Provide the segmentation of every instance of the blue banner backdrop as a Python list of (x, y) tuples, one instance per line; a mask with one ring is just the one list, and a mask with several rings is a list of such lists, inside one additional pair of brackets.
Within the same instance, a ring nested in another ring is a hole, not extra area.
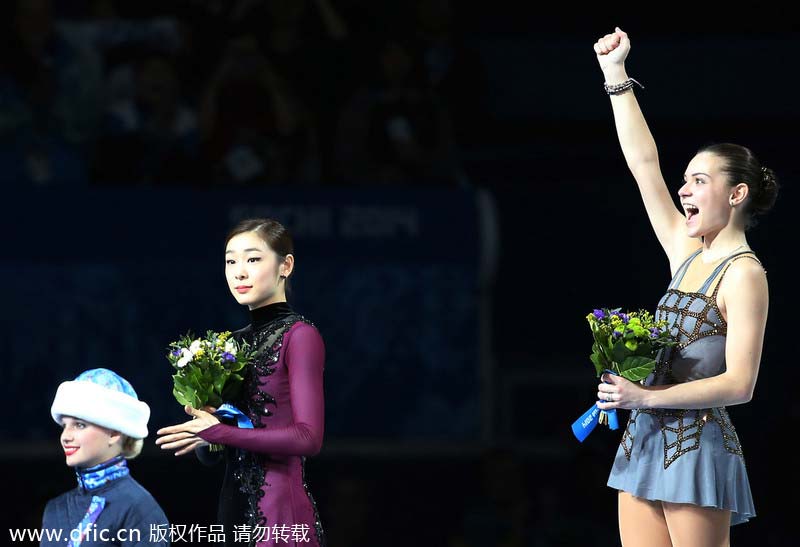
[(249, 322), (246, 310), (235, 302), (224, 281), (224, 234), (235, 221), (248, 216), (271, 216), (285, 223), (295, 235), (296, 265), (290, 303), (318, 326), (326, 343), (326, 434), (327, 438), (462, 440), (478, 436), (480, 425), (478, 294), (479, 229), (475, 194), (469, 191), (437, 190), (359, 190), (345, 191), (265, 189), (257, 190), (102, 189), (21, 193), (5, 201), (1, 222), (7, 243), (0, 266), (4, 298), (0, 339), (3, 349), (3, 401), (11, 402), (18, 418), (4, 420), (0, 430), (6, 440), (52, 440), (57, 431), (48, 411), (58, 384), (92, 367), (110, 367), (129, 379), (152, 410), (151, 431), (185, 416), (171, 394), (171, 368), (165, 356), (168, 343), (182, 333), (241, 328)]

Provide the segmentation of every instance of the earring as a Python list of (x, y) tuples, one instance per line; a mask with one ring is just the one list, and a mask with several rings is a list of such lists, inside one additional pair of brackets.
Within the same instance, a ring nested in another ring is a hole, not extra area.
[(729, 200), (729, 204), (731, 207), (735, 207), (735, 204), (733, 198), (732, 198), (730, 199)]

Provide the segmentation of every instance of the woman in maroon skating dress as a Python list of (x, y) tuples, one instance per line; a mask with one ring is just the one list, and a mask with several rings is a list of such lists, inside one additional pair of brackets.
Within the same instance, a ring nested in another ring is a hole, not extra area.
[[(226, 276), (230, 290), (239, 303), (249, 307), (252, 323), (233, 334), (238, 339), (247, 341), (256, 348), (256, 355), (245, 376), (241, 398), (234, 404), (253, 422), (252, 430), (224, 423), (212, 413), (215, 409), (200, 410), (187, 406), (185, 411), (194, 418), (185, 423), (159, 429), (156, 443), (181, 455), (194, 451), (204, 463), (212, 463), (224, 457), (226, 468), (218, 509), (219, 524), (223, 524), (227, 545), (288, 546), (324, 547), (325, 539), (316, 506), (305, 479), (305, 457), (317, 454), (321, 449), (324, 426), (323, 374), (325, 350), (323, 341), (315, 326), (292, 310), (286, 299), (286, 286), (294, 266), (293, 245), (287, 229), (272, 219), (251, 219), (242, 222), (231, 231), (226, 242)], [(214, 451), (215, 445), (224, 445), (224, 450)]]

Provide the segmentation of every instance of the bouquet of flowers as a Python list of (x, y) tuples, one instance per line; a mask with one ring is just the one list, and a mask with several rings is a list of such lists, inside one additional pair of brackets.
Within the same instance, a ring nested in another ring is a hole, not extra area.
[[(619, 308), (615, 309), (596, 309), (586, 317), (589, 323), (594, 341), (590, 358), (595, 367), (598, 378), (605, 372), (618, 375), (634, 382), (639, 382), (648, 377), (655, 367), (657, 353), (663, 348), (675, 345), (675, 341), (669, 331), (666, 321), (656, 321), (651, 313), (644, 310), (626, 313), (621, 312)], [(595, 404), (572, 425), (573, 432), (579, 440), (583, 441), (598, 423), (607, 423), (611, 429), (618, 429), (616, 410), (602, 411)]]
[(206, 406), (218, 407), (226, 401), (234, 400), (239, 394), (243, 379), (243, 370), (252, 359), (254, 352), (247, 343), (239, 343), (232, 339), (229, 331), (221, 332), (207, 331), (206, 338), (195, 338), (190, 332), (169, 344), (168, 359), (177, 372), (172, 376), (174, 382), (173, 395), (179, 403), (199, 408)]

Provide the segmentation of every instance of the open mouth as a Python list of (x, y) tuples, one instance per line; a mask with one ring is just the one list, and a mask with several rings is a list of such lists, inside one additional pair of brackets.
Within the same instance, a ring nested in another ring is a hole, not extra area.
[(64, 451), (66, 456), (70, 456), (77, 452), (78, 448), (79, 447), (64, 447)]
[(699, 209), (695, 206), (691, 204), (684, 204), (684, 209), (686, 213), (686, 216), (687, 222), (689, 221), (695, 216), (699, 213)]

